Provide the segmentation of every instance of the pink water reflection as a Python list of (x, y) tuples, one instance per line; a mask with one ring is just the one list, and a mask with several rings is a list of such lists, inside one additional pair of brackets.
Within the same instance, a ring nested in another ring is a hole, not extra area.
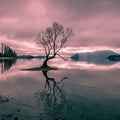
[(58, 68), (69, 69), (85, 70), (98, 70), (96, 71), (105, 70), (116, 69), (120, 69), (120, 62), (110, 65), (99, 65), (101, 64), (97, 65), (93, 63), (89, 63), (82, 61), (72, 61), (71, 58), (67, 58), (69, 59), (66, 61), (64, 61), (60, 59), (55, 59), (49, 63), (53, 66), (57, 66)]
[[(82, 70), (87, 70), (100, 71), (109, 70), (116, 69), (120, 69), (120, 62), (115, 63), (111, 65), (97, 65), (93, 63), (89, 63), (82, 61), (72, 61), (72, 59), (71, 58), (67, 58), (67, 60), (66, 61), (59, 58), (56, 58), (54, 59), (50, 61), (49, 60), (49, 65), (55, 67), (59, 68), (60, 69), (69, 69), (73, 70), (71, 69)], [(43, 61), (45, 60), (43, 59), (34, 59), (30, 60), (17, 60), (16, 64), (11, 67), (10, 70), (6, 71), (4, 74), (0, 73), (0, 76), (1, 80), (6, 80), (8, 77), (12, 76), (11, 77), (15, 76), (20, 75), (28, 74), (28, 71), (21, 71), (20, 69), (30, 68), (37, 67), (41, 66)]]

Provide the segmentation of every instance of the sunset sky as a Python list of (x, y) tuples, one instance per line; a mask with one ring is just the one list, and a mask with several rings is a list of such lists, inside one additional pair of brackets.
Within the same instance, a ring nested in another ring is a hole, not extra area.
[(78, 50), (79, 49), (84, 51), (85, 50), (95, 50), (99, 49), (101, 50), (106, 49), (111, 50), (109, 49), (114, 49), (118, 51), (120, 51), (120, 16), (120, 0), (0, 0), (0, 43), (4, 42), (5, 43), (6, 43), (10, 46), (17, 51), (18, 54), (37, 54), (41, 52), (42, 50), (37, 47), (35, 43), (35, 39), (40, 30), (41, 31), (42, 31), (46, 28), (52, 25), (53, 22), (57, 22), (61, 24), (65, 27), (70, 27), (73, 29), (75, 36), (71, 38), (68, 42), (67, 47), (69, 47), (70, 48), (66, 50), (74, 49)]

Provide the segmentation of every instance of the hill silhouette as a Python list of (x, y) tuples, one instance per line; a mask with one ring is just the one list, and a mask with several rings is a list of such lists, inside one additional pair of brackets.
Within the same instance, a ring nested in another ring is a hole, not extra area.
[(72, 60), (75, 61), (84, 61), (88, 63), (91, 63), (99, 65), (111, 65), (115, 63), (115, 61), (110, 61), (108, 58), (108, 56), (113, 55), (118, 55), (116, 52), (108, 50), (102, 50), (104, 51), (99, 51), (89, 52), (81, 53), (77, 53), (72, 56), (71, 57)]

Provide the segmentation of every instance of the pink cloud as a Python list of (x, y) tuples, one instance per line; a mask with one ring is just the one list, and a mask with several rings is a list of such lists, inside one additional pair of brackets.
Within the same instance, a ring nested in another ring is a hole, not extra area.
[[(68, 47), (88, 47), (92, 48), (94, 46), (98, 46), (102, 48), (102, 46), (106, 46), (106, 47), (118, 49), (120, 45), (119, 38), (120, 40), (120, 27), (119, 23), (120, 19), (119, 15), (120, 7), (119, 9), (120, 2), (115, 0), (116, 1), (108, 0), (104, 1), (104, 0), (99, 1), (91, 0), (91, 2), (82, 0), (69, 0), (69, 2), (63, 0), (59, 1), (53, 0), (52, 2), (49, 0), (41, 1), (43, 0), (31, 0), (27, 1), (21, 0), (22, 1), (10, 0), (12, 1), (7, 0), (5, 1), (0, 1), (0, 9), (0, 42), (5, 42), (9, 44), (19, 51), (21, 50), (26, 52), (31, 48), (31, 50), (30, 51), (34, 53), (36, 49), (38, 49), (36, 47), (30, 47), (30, 45), (36, 46), (35, 45), (35, 41), (34, 41), (39, 31), (42, 31), (47, 27), (51, 26), (54, 21), (56, 21), (62, 24), (63, 26), (68, 27), (72, 27), (75, 34), (75, 36), (71, 39), (70, 39), (68, 43)], [(35, 48), (35, 50), (32, 50), (32, 48)]]

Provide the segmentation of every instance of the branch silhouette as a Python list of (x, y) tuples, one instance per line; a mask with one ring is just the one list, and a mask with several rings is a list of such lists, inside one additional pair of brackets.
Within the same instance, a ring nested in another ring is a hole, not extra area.
[(46, 59), (43, 64), (43, 66), (47, 66), (47, 62), (52, 59), (56, 57), (57, 56), (61, 57), (62, 58), (60, 54), (61, 49), (64, 47), (70, 37), (74, 35), (72, 29), (70, 28), (65, 29), (63, 26), (55, 22), (54, 22), (52, 26), (52, 27), (47, 28), (44, 32), (40, 32), (37, 37), (36, 39), (36, 43), (40, 46), (40, 45), (43, 46), (45, 53)]
[[(38, 105), (40, 104), (41, 106), (41, 101), (43, 105), (44, 103), (44, 116), (43, 113), (39, 113), (41, 114), (39, 115), (44, 117), (42, 119), (46, 118), (48, 119), (49, 117), (53, 119), (54, 120), (59, 119), (57, 118), (61, 119), (65, 119), (66, 118), (66, 114), (64, 113), (68, 113), (67, 112), (72, 110), (72, 106), (73, 106), (72, 102), (66, 98), (66, 93), (64, 87), (64, 81), (69, 79), (67, 78), (69, 77), (64, 77), (58, 81), (54, 77), (50, 77), (48, 73), (51, 71), (57, 70), (59, 69), (52, 67), (48, 66), (44, 67), (46, 66), (40, 66), (42, 67), (32, 68), (24, 69), (22, 70), (35, 71), (41, 71), (45, 79), (45, 83), (43, 87), (43, 90), (41, 90), (37, 92), (34, 94), (37, 101)], [(61, 115), (62, 113), (62, 117)]]
[(49, 97), (54, 101), (51, 102), (56, 102), (57, 101), (57, 97), (61, 97), (63, 100), (65, 98), (65, 94), (63, 88), (63, 84), (64, 80), (67, 80), (69, 78), (67, 77), (62, 78), (59, 82), (56, 82), (55, 78), (50, 78), (48, 75), (48, 71), (42, 71), (45, 78), (46, 79), (44, 89), (41, 93), (42, 96), (46, 96), (45, 95)]
[(35, 93), (35, 97), (37, 100), (38, 104), (40, 104), (41, 100), (43, 104), (44, 102), (45, 116), (43, 117), (52, 118), (54, 120), (59, 119), (57, 118), (61, 119), (65, 119), (66, 118), (66, 114), (67, 112), (72, 110), (72, 106), (73, 106), (72, 102), (66, 98), (66, 93), (64, 89), (64, 81), (70, 79), (67, 77), (65, 77), (60, 80), (61, 81), (56, 81), (56, 79), (52, 77), (50, 77), (49, 78), (48, 73), (50, 70), (46, 71), (42, 71), (43, 75), (45, 78), (45, 82), (44, 87), (42, 91), (39, 91)]

